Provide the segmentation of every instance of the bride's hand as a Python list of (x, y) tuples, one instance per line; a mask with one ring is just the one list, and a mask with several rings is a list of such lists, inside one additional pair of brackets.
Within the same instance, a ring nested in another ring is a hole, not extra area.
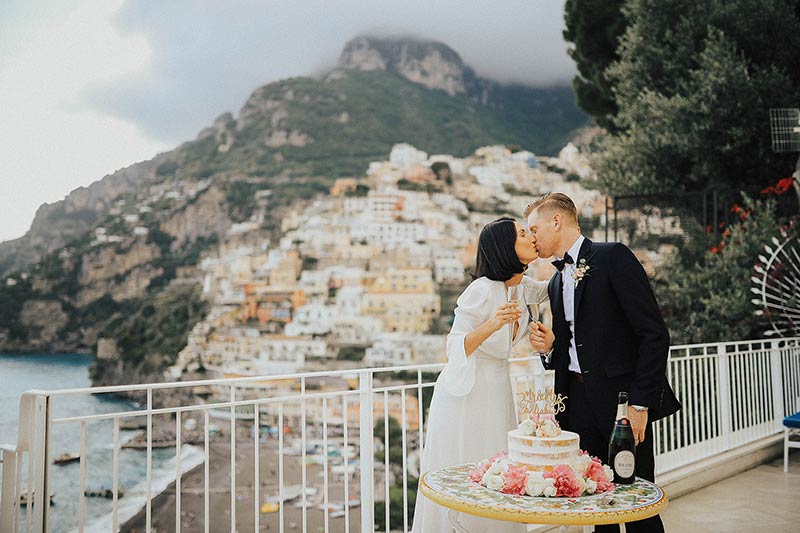
[(493, 331), (496, 331), (502, 328), (504, 325), (512, 323), (520, 319), (521, 313), (520, 306), (516, 303), (508, 303), (498, 307), (494, 314), (489, 320)]
[(542, 323), (537, 321), (530, 324), (530, 341), (533, 348), (536, 352), (543, 353), (549, 352), (551, 350), (554, 343), (555, 337), (553, 330)]

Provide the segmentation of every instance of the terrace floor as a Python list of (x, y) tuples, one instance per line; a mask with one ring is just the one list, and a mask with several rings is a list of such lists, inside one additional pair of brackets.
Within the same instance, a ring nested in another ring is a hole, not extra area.
[[(747, 533), (751, 532), (770, 533), (800, 533), (800, 452), (794, 452), (790, 454), (789, 473), (783, 474), (783, 456), (761, 465), (670, 501), (662, 516), (667, 533)], [(581, 533), (583, 528), (571, 527), (568, 533)]]
[(666, 532), (734, 532), (795, 533), (800, 531), (800, 453), (791, 453), (790, 458), (789, 473), (783, 473), (783, 455), (779, 458), (671, 501), (663, 516)]

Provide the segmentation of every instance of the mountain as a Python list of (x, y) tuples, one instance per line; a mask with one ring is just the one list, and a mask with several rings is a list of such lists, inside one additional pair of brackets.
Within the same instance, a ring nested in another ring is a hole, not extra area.
[[(348, 42), (334, 68), (319, 78), (301, 77), (277, 81), (254, 90), (237, 114), (224, 113), (194, 139), (172, 150), (116, 172), (60, 201), (40, 208), (29, 232), (22, 238), (0, 244), (0, 338), (0, 351), (23, 350), (62, 351), (94, 349), (99, 337), (118, 338), (121, 364), (98, 381), (136, 378), (125, 370), (135, 366), (145, 373), (159, 370), (158, 359), (170, 360), (204, 309), (193, 270), (203, 250), (229, 240), (232, 224), (253, 223), (266, 235), (277, 236), (287, 207), (327, 192), (336, 177), (363, 175), (370, 161), (384, 159), (395, 143), (406, 142), (428, 152), (463, 156), (486, 144), (516, 145), (540, 154), (554, 153), (588, 118), (575, 106), (571, 87), (534, 88), (482, 80), (445, 44), (407, 39), (379, 39), (364, 37)], [(259, 208), (267, 214), (255, 222), (250, 219)]]
[[(29, 231), (21, 238), (0, 244), (0, 276), (36, 262), (94, 227), (116, 197), (166, 176), (204, 177), (233, 172), (268, 178), (310, 176), (328, 178), (362, 173), (371, 159), (382, 157), (396, 142), (406, 142), (432, 153), (466, 154), (483, 144), (505, 143), (518, 145), (537, 153), (552, 154), (563, 145), (571, 132), (585, 124), (587, 117), (576, 107), (571, 87), (532, 88), (519, 85), (504, 85), (477, 77), (453, 50), (441, 43), (404, 39), (383, 39), (360, 37), (347, 43), (335, 68), (321, 79), (295, 78), (271, 83), (254, 91), (236, 117), (226, 112), (196, 138), (173, 151), (120, 170), (87, 187), (78, 188), (62, 201), (40, 207)], [(155, 174), (161, 164), (161, 175)]]

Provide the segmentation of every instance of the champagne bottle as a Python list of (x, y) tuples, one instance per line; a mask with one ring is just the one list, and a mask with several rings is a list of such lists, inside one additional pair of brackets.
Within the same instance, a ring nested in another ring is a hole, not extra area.
[(628, 392), (620, 392), (618, 399), (618, 409), (615, 423), (610, 440), (608, 465), (614, 470), (614, 484), (632, 484), (635, 480), (635, 442), (633, 432), (627, 417), (628, 399)]

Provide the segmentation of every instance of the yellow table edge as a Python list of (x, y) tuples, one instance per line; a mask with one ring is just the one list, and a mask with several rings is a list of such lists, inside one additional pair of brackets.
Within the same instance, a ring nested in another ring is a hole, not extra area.
[(578, 513), (572, 512), (568, 514), (556, 511), (544, 512), (528, 512), (520, 511), (506, 512), (498, 511), (493, 508), (473, 502), (469, 504), (461, 500), (444, 496), (434, 490), (427, 484), (426, 479), (428, 471), (421, 476), (419, 483), (419, 490), (426, 497), (432, 501), (452, 510), (496, 520), (534, 524), (573, 525), (577, 526), (615, 524), (640, 520), (648, 518), (660, 513), (667, 506), (668, 498), (665, 492), (661, 489), (662, 497), (654, 503), (632, 510), (608, 511), (587, 511)]

